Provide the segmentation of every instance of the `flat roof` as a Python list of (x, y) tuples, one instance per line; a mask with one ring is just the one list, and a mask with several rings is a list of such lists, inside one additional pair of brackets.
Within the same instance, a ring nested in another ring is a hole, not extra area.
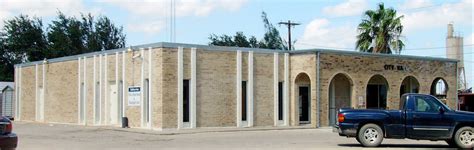
[[(347, 55), (356, 56), (367, 56), (384, 57), (402, 59), (408, 59), (423, 60), (434, 61), (457, 62), (459, 60), (446, 58), (434, 57), (418, 56), (408, 55), (386, 54), (369, 53), (365, 52), (352, 51), (332, 49), (318, 49), (320, 48), (299, 50), (288, 51), (271, 49), (253, 48), (233, 47), (221, 46), (205, 45), (193, 44), (177, 43), (161, 42), (156, 43), (146, 44), (115, 49), (102, 51), (98, 51), (76, 55), (62, 57), (50, 59), (46, 60), (50, 63), (60, 62), (67, 61), (76, 60), (81, 57), (92, 57), (95, 55), (107, 54), (110, 55), (115, 55), (115, 53), (120, 52), (126, 51), (129, 49), (136, 50), (152, 48), (176, 48), (180, 47), (187, 48), (194, 48), (207, 50), (224, 51), (238, 51), (236, 50), (245, 51), (252, 51), (260, 53), (287, 53), (294, 54), (317, 53), (327, 53)], [(35, 61), (33, 62), (28, 62), (20, 64), (16, 64), (15, 67), (23, 67), (30, 66), (43, 63), (43, 61)]]

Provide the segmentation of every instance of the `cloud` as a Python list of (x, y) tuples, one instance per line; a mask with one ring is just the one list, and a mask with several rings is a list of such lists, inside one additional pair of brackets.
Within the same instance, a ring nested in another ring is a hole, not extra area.
[(322, 11), (323, 11), (324, 14), (338, 17), (343, 16), (349, 16), (362, 15), (362, 13), (366, 10), (368, 6), (368, 2), (365, 0), (346, 0), (345, 2), (332, 6), (324, 7)]
[(430, 0), (409, 0), (407, 1), (400, 6), (399, 9), (403, 10), (412, 9), (421, 8), (425, 7), (430, 6), (432, 5), (432, 1)]
[(166, 22), (159, 20), (158, 21), (154, 21), (137, 23), (131, 23), (126, 26), (126, 28), (128, 31), (135, 32), (139, 32), (144, 33), (149, 36), (151, 36), (161, 32), (166, 26)]
[(342, 49), (350, 50), (354, 49), (356, 38), (356, 27), (349, 25), (342, 25), (336, 26), (331, 24), (331, 22), (326, 19), (315, 19), (309, 23), (305, 28), (303, 35), (296, 43), (297, 49), (313, 48), (317, 47), (319, 48)]
[[(146, 20), (146, 22), (140, 21), (138, 25), (138, 23), (131, 23), (127, 25), (131, 32), (142, 32), (146, 34), (157, 34), (161, 32), (166, 27), (166, 23), (169, 19), (170, 14), (171, 10), (171, 4), (170, 0), (138, 0), (134, 1), (124, 0), (104, 0), (100, 1), (113, 6), (117, 6), (122, 9), (128, 12), (130, 18), (140, 18), (140, 20)], [(191, 16), (204, 17), (209, 15), (213, 12), (218, 11), (227, 11), (231, 12), (239, 10), (246, 2), (248, 0), (175, 0), (175, 7), (176, 17), (186, 17)]]
[(12, 17), (16, 15), (22, 14), (31, 16), (42, 17), (47, 17), (56, 16), (58, 10), (67, 15), (80, 15), (80, 13), (89, 13), (96, 14), (102, 10), (95, 7), (91, 8), (85, 6), (83, 0), (60, 0), (62, 1), (54, 0), (0, 0), (0, 22), (1, 20), (0, 26), (3, 26), (3, 21)]
[[(405, 17), (402, 21), (402, 25), (403, 24), (406, 32), (405, 33), (436, 28), (440, 27), (444, 27), (450, 22), (454, 22), (455, 24), (468, 25), (472, 25), (472, 13), (473, 9), (471, 0), (465, 0), (455, 3), (448, 3), (437, 6), (427, 7), (423, 9), (419, 9), (415, 11), (406, 10), (399, 13)], [(407, 6), (413, 4), (403, 4), (402, 7), (413, 8), (420, 8), (413, 6)], [(421, 4), (419, 4), (422, 7), (427, 5)], [(405, 3), (410, 3), (413, 1), (408, 1)]]

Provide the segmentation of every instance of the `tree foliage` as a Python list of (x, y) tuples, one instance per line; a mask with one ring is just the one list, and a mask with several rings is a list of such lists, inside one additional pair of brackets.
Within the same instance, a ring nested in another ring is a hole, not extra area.
[(36, 60), (41, 59), (45, 57), (45, 53), (42, 52), (47, 49), (48, 45), (42, 29), (43, 25), (41, 19), (35, 17), (31, 18), (26, 15), (20, 15), (9, 20), (5, 21), (5, 25), (3, 29), (0, 33), (0, 64), (0, 70), (1, 72), (0, 76), (0, 80), (5, 80), (9, 81), (13, 80), (14, 64), (22, 63), (31, 60)]
[(246, 37), (243, 32), (238, 32), (233, 36), (223, 34), (223, 35), (218, 36), (212, 33), (209, 37), (210, 42), (209, 45), (224, 46), (249, 47), (247, 48), (262, 48), (271, 49), (286, 50), (288, 49), (284, 42), (280, 36), (279, 32), (269, 21), (266, 13), (262, 11), (262, 20), (264, 24), (265, 32), (265, 33), (263, 37), (259, 42), (255, 36), (252, 36), (249, 38)]
[(34, 17), (30, 17), (26, 15), (20, 15), (5, 21), (5, 25), (0, 32), (0, 80), (5, 81), (13, 81), (14, 64), (53, 58), (80, 54), (84, 53), (125, 47), (125, 34), (123, 34), (123, 27), (119, 27), (112, 23), (110, 19), (104, 16), (99, 16), (95, 21), (95, 17), (90, 14), (86, 15), (81, 15), (81, 18), (69, 17), (58, 11), (57, 17), (45, 28), (40, 18)]
[(81, 20), (79, 20), (74, 17), (67, 17), (59, 11), (57, 18), (49, 25), (48, 39), (50, 43), (51, 58), (73, 55), (95, 51), (100, 51), (125, 47), (125, 36), (123, 33), (123, 27), (117, 27), (111, 22), (109, 18), (102, 16), (98, 17), (97, 21), (93, 20), (95, 19), (91, 14), (81, 16)]
[(403, 27), (401, 23), (402, 16), (397, 16), (396, 10), (392, 8), (385, 8), (383, 3), (380, 3), (377, 10), (369, 10), (364, 13), (364, 17), (361, 22), (358, 26), (358, 30), (359, 34), (357, 36), (356, 48), (363, 52), (380, 53), (385, 53), (390, 54), (396, 52), (400, 52), (405, 46), (403, 42), (400, 38), (403, 30)]

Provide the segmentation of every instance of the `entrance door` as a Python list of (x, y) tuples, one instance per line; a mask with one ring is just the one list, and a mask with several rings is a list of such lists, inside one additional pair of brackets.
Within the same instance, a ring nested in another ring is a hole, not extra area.
[(351, 93), (352, 87), (351, 82), (349, 78), (342, 74), (337, 74), (332, 80), (329, 87), (329, 125), (335, 125), (337, 121), (337, 111), (341, 108), (347, 108), (351, 106)]
[(309, 101), (310, 96), (309, 91), (309, 87), (307, 86), (300, 86), (299, 89), (299, 118), (300, 124), (306, 124), (310, 123), (310, 99)]
[(386, 105), (387, 89), (386, 85), (370, 85), (370, 83), (367, 87), (367, 108), (370, 109), (386, 109)]
[(109, 123), (112, 124), (118, 124), (118, 112), (119, 110), (118, 99), (117, 84), (116, 86), (115, 82), (109, 82), (109, 102), (109, 106), (110, 110), (109, 112), (110, 114), (109, 119)]
[(383, 76), (379, 75), (373, 75), (375, 76), (371, 77), (369, 81), (367, 86), (366, 97), (366, 108), (371, 109), (387, 109), (387, 101), (386, 103), (387, 97), (388, 88), (389, 86), (387, 81)]

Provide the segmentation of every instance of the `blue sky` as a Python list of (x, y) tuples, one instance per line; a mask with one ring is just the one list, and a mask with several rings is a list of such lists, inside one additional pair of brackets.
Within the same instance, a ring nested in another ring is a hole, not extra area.
[[(403, 24), (405, 28), (403, 35), (407, 47), (400, 54), (407, 55), (427, 56), (434, 57), (446, 57), (445, 43), (447, 23), (453, 22), (456, 34), (464, 36), (464, 46), (466, 73), (470, 86), (474, 85), (473, 68), (474, 64), (473, 37), (473, 2), (469, 0), (402, 0), (398, 1), (388, 0), (384, 1), (378, 0), (261, 0), (176, 0), (176, 42), (182, 43), (207, 44), (209, 34), (233, 34), (238, 31), (243, 31), (247, 36), (253, 35), (260, 39), (265, 31), (260, 17), (262, 10), (266, 12), (270, 20), (280, 31), (282, 36), (286, 39), (286, 27), (277, 25), (277, 22), (291, 20), (302, 24), (292, 29), (292, 39), (297, 41), (295, 47), (299, 49), (318, 48), (325, 48), (347, 50), (354, 50), (356, 28), (362, 17), (363, 11), (375, 8), (378, 3), (384, 2), (386, 6), (396, 9), (400, 15), (404, 15)], [(138, 0), (132, 1), (120, 0), (0, 0), (0, 20), (4, 20), (21, 13), (43, 18), (44, 24), (48, 24), (56, 16), (56, 11), (60, 10), (66, 14), (78, 16), (81, 12), (108, 16), (118, 25), (122, 25), (127, 36), (127, 45), (135, 45), (165, 41), (170, 41), (170, 0)]]

